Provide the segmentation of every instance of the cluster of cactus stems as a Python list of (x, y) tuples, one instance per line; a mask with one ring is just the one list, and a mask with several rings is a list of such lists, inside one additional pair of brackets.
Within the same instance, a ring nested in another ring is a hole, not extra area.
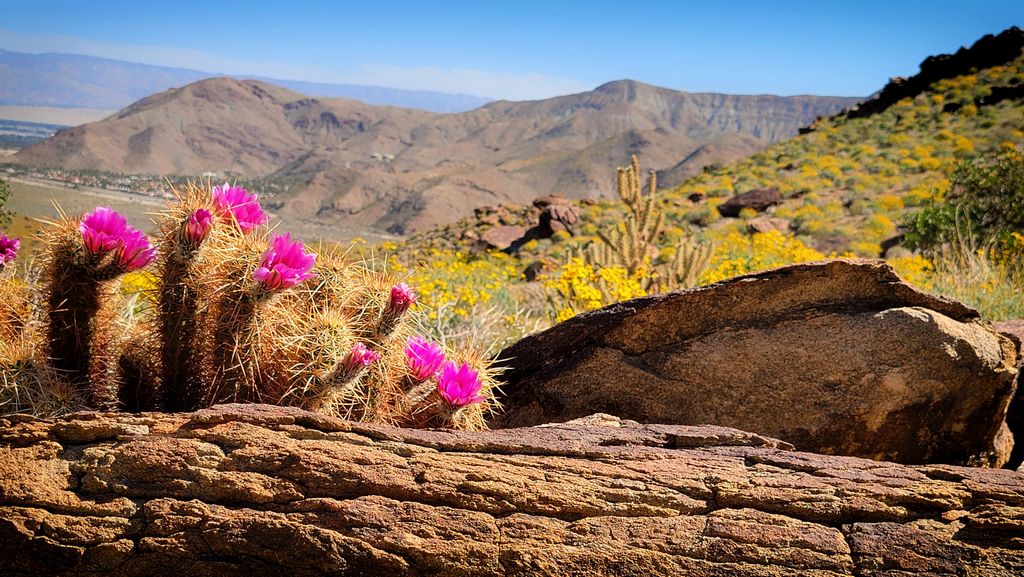
[(648, 273), (644, 276), (642, 288), (650, 293), (695, 286), (699, 275), (709, 261), (713, 247), (707, 243), (698, 243), (688, 236), (680, 240), (671, 259), (657, 265), (650, 263), (659, 252), (656, 244), (663, 231), (664, 215), (658, 202), (656, 172), (649, 171), (645, 195), (641, 183), (639, 159), (633, 154), (629, 167), (618, 167), (616, 182), (617, 193), (627, 210), (622, 222), (609, 230), (596, 232), (602, 243), (591, 243), (578, 255), (594, 267), (621, 266), (633, 277), (640, 269)]
[[(0, 412), (27, 411), (48, 414), (76, 409), (188, 412), (223, 402), (258, 402), (296, 406), (352, 419), (419, 427), (485, 428), (485, 414), (497, 408), (495, 370), (481, 354), (433, 343), (418, 336), (420, 312), (413, 289), (368, 263), (350, 261), (347, 256), (323, 247), (314, 254), (301, 242), (268, 229), (267, 218), (253, 193), (227, 184), (213, 188), (192, 183), (176, 193), (177, 199), (160, 215), (155, 247), (113, 210), (100, 208), (82, 217), (64, 217), (41, 235), (46, 247), (38, 288), (17, 280), (6, 257), (0, 256), (0, 290), (5, 303), (0, 333), (23, 346), (0, 348), (0, 384)], [(153, 285), (134, 303), (119, 288), (124, 274), (141, 268), (153, 277)], [(35, 316), (29, 303), (39, 293)], [(61, 401), (36, 402), (32, 399), (56, 397)]]

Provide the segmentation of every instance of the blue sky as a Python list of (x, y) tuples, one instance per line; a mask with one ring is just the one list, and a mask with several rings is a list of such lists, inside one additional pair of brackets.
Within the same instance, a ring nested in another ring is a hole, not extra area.
[(955, 49), (1013, 25), (1024, 26), (1024, 1), (862, 1), (608, 2), (601, 0), (585, 2), (503, 2), (281, 1), (64, 2), (0, 0), (0, 49), (29, 52), (67, 52), (208, 71), (325, 82), (367, 84), (473, 94), (497, 98), (531, 99), (587, 90), (607, 81), (628, 78), (680, 90), (752, 94), (866, 95), (880, 88), (890, 76), (912, 74), (925, 56)]

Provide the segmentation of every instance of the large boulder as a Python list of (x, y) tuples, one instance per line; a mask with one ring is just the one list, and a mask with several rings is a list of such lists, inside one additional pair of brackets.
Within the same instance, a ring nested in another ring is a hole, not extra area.
[(719, 213), (724, 217), (738, 217), (743, 209), (752, 209), (757, 212), (763, 212), (768, 208), (781, 202), (783, 198), (779, 190), (775, 188), (768, 188), (764, 189), (757, 189), (735, 196), (718, 206)]
[(752, 233), (766, 233), (774, 231), (786, 233), (790, 230), (791, 220), (773, 217), (763, 215), (750, 219), (746, 224), (748, 231)]
[(508, 249), (525, 235), (527, 231), (526, 227), (515, 225), (500, 225), (488, 229), (480, 235), (480, 241), (485, 249), (502, 250)]
[(507, 365), (504, 411), (491, 426), (508, 427), (565, 421), (598, 411), (647, 423), (710, 424), (729, 426), (790, 441), (800, 450), (910, 463), (946, 463), (1005, 464), (1012, 443), (1004, 421), (1014, 387), (1019, 345), (979, 319), (977, 312), (959, 303), (919, 292), (881, 261), (837, 260), (786, 267), (736, 278), (707, 287), (632, 300), (576, 317), (517, 343), (501, 354)]

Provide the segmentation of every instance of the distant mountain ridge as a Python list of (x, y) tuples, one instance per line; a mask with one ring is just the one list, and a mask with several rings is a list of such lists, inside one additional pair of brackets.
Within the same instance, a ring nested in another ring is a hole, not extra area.
[[(119, 109), (152, 94), (207, 78), (224, 76), (220, 74), (187, 69), (148, 65), (82, 55), (57, 53), (31, 54), (0, 50), (0, 104), (17, 105), (112, 109)], [(276, 84), (311, 96), (351, 98), (371, 104), (396, 106), (441, 112), (456, 112), (474, 109), (487, 103), (492, 99), (471, 95), (397, 89), (377, 86), (318, 83), (236, 75), (237, 79), (254, 79)]]
[(744, 156), (792, 135), (819, 116), (836, 113), (858, 101), (854, 98), (804, 96), (788, 97), (684, 93), (628, 80), (611, 82), (589, 92), (530, 102), (496, 101), (466, 113), (442, 114), (403, 108), (373, 106), (352, 100), (312, 98), (263, 82), (215, 78), (152, 95), (99, 122), (64, 130), (42, 143), (20, 151), (13, 160), (30, 165), (135, 173), (196, 175), (208, 171), (277, 179), (290, 185), (289, 190), (270, 199), (276, 209), (302, 219), (404, 233), (455, 220), (479, 206), (507, 202), (526, 203), (539, 195), (555, 193), (576, 198), (597, 198), (613, 192), (613, 169), (638, 152), (646, 165), (664, 172), (670, 185), (708, 165)]

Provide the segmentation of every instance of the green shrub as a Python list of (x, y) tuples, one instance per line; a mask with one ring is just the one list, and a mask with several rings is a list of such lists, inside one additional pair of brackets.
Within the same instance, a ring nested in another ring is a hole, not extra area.
[(922, 210), (909, 214), (905, 222), (908, 228), (907, 239), (910, 246), (926, 249), (933, 249), (963, 236), (974, 238), (994, 238), (997, 242), (1008, 239), (1012, 233), (1024, 230), (1024, 157), (1014, 149), (957, 164), (953, 174), (949, 190), (943, 198), (929, 201)]

